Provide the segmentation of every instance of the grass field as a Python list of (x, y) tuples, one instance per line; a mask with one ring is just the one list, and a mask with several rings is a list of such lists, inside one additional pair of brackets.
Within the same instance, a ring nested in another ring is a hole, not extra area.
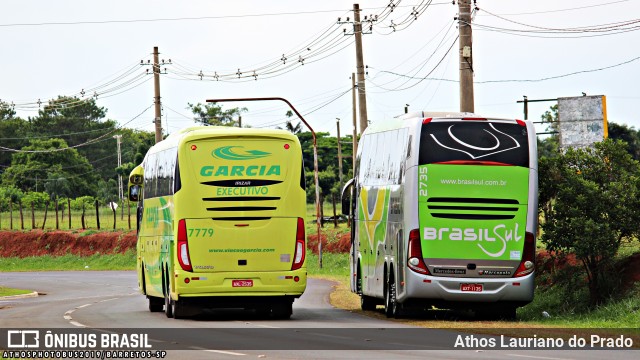
[[(8, 211), (4, 211), (0, 213), (0, 230), (15, 230), (22, 229), (29, 230), (35, 228), (41, 230), (44, 222), (44, 229), (56, 229), (56, 213), (51, 208), (47, 212), (46, 223), (45, 220), (45, 211), (35, 210), (32, 215), (31, 208), (23, 208), (22, 219), (18, 209), (14, 208), (12, 214)], [(128, 210), (125, 205), (124, 209), (120, 207), (116, 209), (115, 224), (115, 229), (120, 230), (126, 230), (135, 229), (136, 225), (136, 209), (132, 208)], [(71, 215), (71, 226), (69, 226), (69, 215), (68, 211), (58, 211), (58, 225), (57, 229), (63, 230), (78, 229), (82, 229), (82, 210), (72, 210)], [(99, 210), (100, 229), (114, 229), (114, 213), (109, 207), (101, 206)], [(95, 208), (87, 208), (85, 211), (85, 229), (98, 229), (98, 223)]]

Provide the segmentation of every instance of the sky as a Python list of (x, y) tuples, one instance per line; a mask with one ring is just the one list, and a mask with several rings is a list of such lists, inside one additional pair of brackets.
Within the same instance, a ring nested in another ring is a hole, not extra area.
[[(65, 0), (49, 1), (27, 0), (3, 0), (0, 4), (0, 38), (4, 47), (0, 59), (0, 100), (14, 104), (18, 117), (34, 117), (47, 100), (62, 95), (84, 98), (97, 95), (97, 105), (107, 108), (107, 117), (128, 128), (153, 131), (153, 76), (145, 73), (152, 68), (147, 64), (156, 45), (164, 62), (160, 83), (163, 128), (168, 134), (195, 124), (187, 104), (204, 103), (208, 98), (281, 97), (288, 99), (315, 130), (336, 134), (336, 120), (340, 119), (341, 134), (352, 134), (351, 74), (357, 69), (353, 31), (353, 1), (236, 0), (232, 1), (119, 0), (101, 1)], [(606, 95), (608, 121), (640, 128), (636, 103), (640, 102), (640, 0), (541, 0), (535, 1), (477, 0), (472, 24), (475, 112), (481, 116), (524, 119), (522, 97), (532, 100), (587, 95)], [(363, 34), (363, 52), (367, 73), (366, 82), (368, 117), (371, 122), (385, 121), (403, 113), (406, 105), (410, 111), (459, 111), (457, 20), (458, 6), (443, 0), (369, 0), (360, 2), (363, 16), (379, 15), (369, 34)], [(223, 108), (247, 107), (241, 122), (256, 127), (285, 127), (287, 106), (278, 102), (224, 103)], [(530, 103), (528, 118), (535, 121), (556, 102)]]

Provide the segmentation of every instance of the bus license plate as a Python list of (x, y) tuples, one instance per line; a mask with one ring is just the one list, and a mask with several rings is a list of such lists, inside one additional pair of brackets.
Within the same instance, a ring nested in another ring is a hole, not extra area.
[(232, 287), (252, 287), (253, 285), (253, 280), (233, 280), (232, 283)]
[(482, 292), (483, 290), (483, 285), (481, 284), (461, 284), (461, 291), (466, 292)]

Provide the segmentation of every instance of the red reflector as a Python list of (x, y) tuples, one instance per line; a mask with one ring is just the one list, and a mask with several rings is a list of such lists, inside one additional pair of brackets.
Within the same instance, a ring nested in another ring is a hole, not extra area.
[(200, 278), (198, 277), (191, 277), (191, 280), (200, 280)]
[(191, 150), (196, 150), (197, 148), (197, 146), (195, 145), (191, 145)]
[(290, 146), (289, 144), (285, 144), (284, 147), (285, 150), (287, 150), (291, 147)]
[(524, 121), (520, 120), (516, 120), (519, 125), (525, 127), (526, 127), (526, 123)]
[(518, 282), (516, 282), (512, 284), (514, 285), (512, 286), (518, 286), (522, 285)]
[(250, 225), (248, 224), (236, 224), (233, 226), (240, 227), (247, 227)]
[(293, 276), (285, 276), (285, 279), (293, 279)]
[(189, 278), (185, 278), (184, 281), (186, 284), (190, 283), (190, 279)]
[(427, 118), (423, 120), (423, 125), (426, 124), (427, 124), (432, 121), (432, 118)]
[(299, 276), (295, 276), (294, 278), (294, 282), (299, 282), (300, 279)]
[(431, 283), (431, 280), (427, 279), (423, 279), (423, 282), (426, 283)]
[(468, 117), (466, 118), (462, 118), (462, 120), (481, 121), (485, 121), (487, 120), (486, 118), (474, 117)]

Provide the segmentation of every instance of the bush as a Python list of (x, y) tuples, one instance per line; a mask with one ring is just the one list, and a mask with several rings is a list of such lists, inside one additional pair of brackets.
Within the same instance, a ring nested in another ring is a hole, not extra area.
[(588, 284), (591, 305), (598, 305), (615, 295), (619, 288), (619, 282), (614, 271), (614, 259), (622, 242), (637, 239), (640, 235), (640, 179), (637, 174), (640, 173), (640, 165), (626, 152), (626, 142), (606, 140), (590, 148), (576, 149), (570, 148), (555, 158), (540, 160), (540, 206), (545, 216), (542, 240), (548, 250), (560, 254), (573, 253), (582, 265)]

